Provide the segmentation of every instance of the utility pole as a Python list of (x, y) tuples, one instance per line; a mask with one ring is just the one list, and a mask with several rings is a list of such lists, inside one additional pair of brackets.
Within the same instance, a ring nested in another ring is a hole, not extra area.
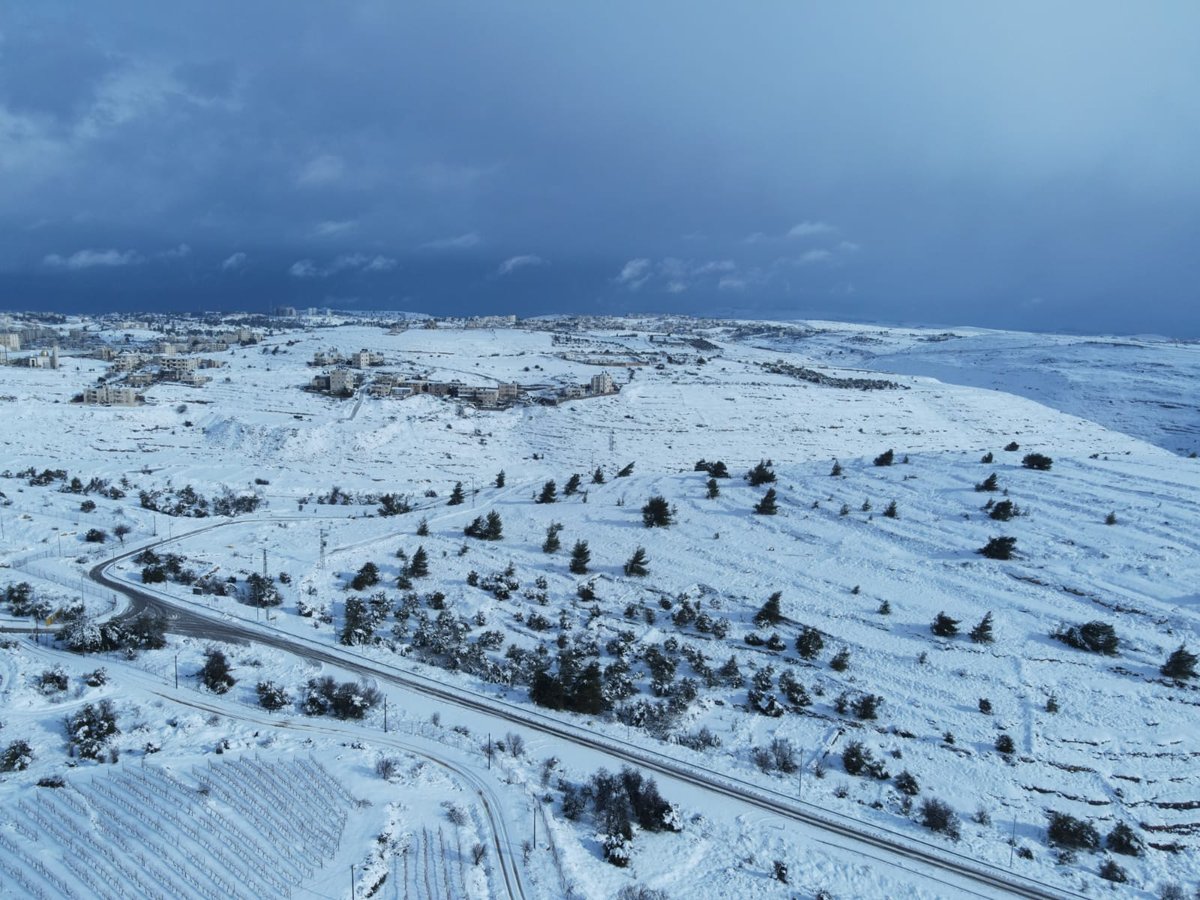
[(174, 658), (174, 674), (175, 688), (177, 691), (179, 686), (178, 671), (178, 653), (175, 653)]
[(327, 542), (326, 537), (326, 531), (324, 527), (322, 527), (319, 532), (320, 536), (320, 567), (323, 572), (325, 568), (325, 558)]
[(536, 849), (537, 843), (537, 814), (536, 799), (533, 806), (533, 845)]
[(262, 574), (265, 580), (267, 576), (267, 551), (264, 547), (262, 550)]
[(384, 718), (383, 729), (386, 735), (388, 731), (388, 700), (385, 694), (384, 701)]
[(1015, 849), (1015, 831), (1016, 827), (1015, 812), (1014, 813), (1012, 827), (1012, 832), (1010, 840), (1010, 860), (1009, 865), (1011, 870), (1013, 864)]
[(355, 883), (355, 879), (354, 875), (355, 865), (351, 863), (350, 867), (351, 887), (351, 900), (355, 900), (356, 894)]

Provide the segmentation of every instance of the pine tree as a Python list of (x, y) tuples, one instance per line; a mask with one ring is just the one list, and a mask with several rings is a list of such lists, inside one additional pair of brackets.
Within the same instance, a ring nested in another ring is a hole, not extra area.
[(840, 477), (843, 473), (843, 469), (840, 463), (837, 459), (834, 459), (830, 474), (831, 477)]
[(494, 509), (487, 514), (484, 532), (484, 539), (492, 541), (501, 540), (503, 529), (500, 515)]
[(655, 527), (668, 527), (673, 521), (671, 509), (668, 503), (664, 497), (656, 495), (651, 497), (641, 509), (644, 526), (648, 528)]
[(771, 460), (759, 460), (761, 461), (748, 471), (745, 477), (751, 486), (760, 486), (764, 484), (776, 482), (776, 475), (771, 468), (773, 464)]
[(624, 575), (629, 576), (645, 577), (648, 573), (648, 560), (645, 549), (640, 546), (635, 549), (633, 554), (624, 566)]
[(894, 459), (894, 450), (889, 448), (874, 459), (874, 465), (880, 467), (890, 466), (893, 465)]
[(428, 522), (426, 518), (422, 518), (416, 530), (416, 534), (419, 536), (428, 536), (429, 532)]
[(621, 478), (630, 476), (634, 470), (635, 462), (631, 462), (618, 471), (616, 477)]
[(992, 613), (988, 611), (980, 622), (970, 631), (969, 635), (971, 640), (976, 643), (992, 643), (994, 640), (992, 629)]
[(494, 485), (497, 488), (503, 488), (506, 483), (506, 476), (503, 469), (498, 472), (495, 478)]
[(359, 570), (352, 579), (350, 583), (350, 587), (355, 590), (361, 590), (378, 584), (380, 577), (378, 567), (373, 562), (367, 561)]
[(714, 499), (720, 495), (720, 489), (717, 481), (714, 477), (710, 477), (707, 481), (706, 485), (707, 489), (707, 499)]
[(806, 625), (801, 627), (801, 631), (796, 640), (796, 648), (799, 655), (804, 659), (810, 660), (816, 657), (823, 648), (824, 642), (820, 632), (815, 628)]
[(542, 489), (536, 500), (537, 503), (542, 504), (554, 503), (557, 499), (557, 492), (555, 480), (547, 480), (544, 484)]
[(561, 545), (559, 534), (563, 527), (561, 523), (553, 522), (548, 526), (545, 539), (542, 546), (543, 552), (549, 554), (555, 553), (560, 549)]
[(754, 616), (753, 621), (756, 627), (765, 627), (778, 625), (783, 619), (780, 602), (782, 594), (780, 590), (773, 593)]
[(773, 515), (777, 514), (776, 492), (774, 488), (769, 488), (754, 508), (755, 513), (761, 515)]
[(1178, 680), (1182, 680), (1196, 677), (1197, 655), (1188, 651), (1182, 643), (1179, 648), (1172, 652), (1160, 670), (1163, 676)]
[(592, 476), (592, 484), (605, 484), (605, 477), (601, 467), (596, 467)]
[(426, 577), (429, 573), (427, 552), (424, 550), (423, 546), (419, 546), (413, 555), (408, 567), (408, 575), (412, 578)]
[(935, 635), (941, 637), (951, 637), (957, 634), (960, 621), (953, 619), (943, 612), (939, 612), (935, 617), (931, 625), (931, 632)]
[(709, 474), (714, 478), (729, 478), (730, 476), (726, 464), (722, 461), (715, 461), (708, 469)]
[(563, 492), (564, 496), (571, 496), (578, 492), (581, 482), (581, 476), (577, 473), (573, 473), (566, 484)]
[(993, 472), (983, 481), (975, 485), (976, 492), (994, 492), (999, 490), (998, 477), (997, 473)]
[(205, 653), (205, 662), (199, 674), (203, 683), (207, 689), (214, 693), (221, 694), (226, 693), (236, 682), (230, 673), (230, 669), (227, 659), (222, 651), (216, 648), (209, 648)]
[(464, 502), (465, 498), (462, 482), (460, 481), (455, 484), (447, 505), (460, 505)]
[(587, 573), (587, 567), (591, 559), (590, 551), (588, 546), (588, 542), (584, 540), (578, 540), (573, 547), (569, 568), (572, 573), (581, 575)]
[(886, 508), (883, 513), (884, 516), (890, 518), (898, 518), (898, 510), (896, 501), (892, 500)]

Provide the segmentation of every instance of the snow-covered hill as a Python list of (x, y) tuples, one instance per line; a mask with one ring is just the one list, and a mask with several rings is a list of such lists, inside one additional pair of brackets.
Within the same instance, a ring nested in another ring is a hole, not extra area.
[[(526, 705), (538, 670), (566, 680), (564, 666), (599, 663), (606, 710), (566, 719), (804, 799), (824, 809), (1007, 868), (1066, 890), (1099, 891), (1102, 853), (1063, 854), (1047, 845), (1047, 809), (1092, 823), (1102, 838), (1124, 821), (1147, 846), (1139, 857), (1116, 856), (1132, 897), (1200, 877), (1196, 832), (1195, 682), (1164, 679), (1158, 669), (1178, 646), (1200, 647), (1200, 544), (1194, 536), (1200, 500), (1200, 462), (1181, 456), (1195, 436), (1191, 346), (995, 333), (939, 334), (815, 323), (810, 326), (635, 320), (587, 330), (412, 330), (393, 335), (364, 325), (269, 335), (263, 345), (231, 350), (208, 386), (155, 385), (141, 408), (88, 408), (67, 402), (102, 365), (81, 358), (56, 371), (6, 368), (4, 518), (0, 587), (23, 580), (58, 608), (80, 588), (89, 614), (106, 615), (114, 598), (80, 581), (84, 570), (114, 553), (117, 523), (127, 548), (227, 520), (169, 517), (141, 507), (139, 492), (259, 495), (258, 512), (162, 546), (207, 583), (238, 592), (263, 565), (283, 597), (270, 627), (387, 663), (414, 666), (461, 687)], [(567, 817), (556, 775), (539, 788), (543, 758), (556, 755), (565, 781), (578, 784), (605, 761), (532, 735), (524, 757), (505, 757), (506, 777), (535, 791), (556, 844), (555, 862), (528, 860), (533, 893), (607, 896), (636, 883), (679, 896), (791, 895), (771, 874), (774, 859), (787, 862), (793, 889), (836, 896), (943, 896), (956, 890), (816, 842), (819, 836), (671, 784), (686, 823), (681, 835), (638, 833), (629, 869), (607, 866), (594, 835), (601, 822)], [(227, 710), (216, 725), (171, 726), (169, 681), (176, 651), (188, 687), (205, 647), (189, 640), (125, 663), (20, 647), (4, 652), (5, 740), (29, 739), (35, 762), (0, 786), (15, 802), (33, 803), (36, 780), (64, 771), (62, 711), (94, 695), (55, 699), (30, 684), (57, 659), (77, 679), (101, 663), (114, 673), (104, 693), (138, 726), (116, 740), (127, 761), (161, 745), (146, 765), (192, 765), (230, 729), (236, 753), (256, 753), (257, 682), (273, 680), (297, 700), (317, 672), (273, 651), (230, 649), (237, 685), (222, 698), (190, 696)], [(384, 353), (385, 370), (477, 384), (514, 381), (545, 386), (586, 383), (607, 355), (618, 394), (490, 411), (435, 397), (333, 399), (300, 390), (315, 371), (304, 362), (332, 344)], [(393, 720), (459, 762), (476, 753), (487, 722), (394, 693)], [(314, 756), (358, 797), (379, 755), (382, 709), (319, 739)], [(171, 581), (154, 588), (214, 615), (256, 620), (261, 610)], [(1112, 626), (1120, 642), (1115, 656), (1077, 650), (1050, 635), (1092, 621)], [(437, 785), (422, 774), (383, 784), (388, 803), (437, 810)], [(921, 803), (936, 797), (961, 820), (957, 843), (921, 828)], [(123, 499), (88, 493), (97, 509), (81, 512), (81, 495), (60, 489), (74, 476), (123, 486)], [(476, 880), (445, 869), (438, 890), (495, 893), (498, 869)], [(842, 756), (857, 741), (881, 764), (878, 778), (850, 775)], [(504, 523), (500, 541), (470, 539), (463, 528), (491, 511)], [(669, 527), (645, 528), (642, 505), (660, 495), (674, 511)], [(379, 593), (371, 626), (346, 634), (347, 612)], [(988, 559), (976, 552), (996, 536), (1016, 538), (1014, 559)], [(300, 735), (269, 731), (273, 754), (309, 753)], [(487, 843), (488, 826), (477, 809), (455, 840)], [(380, 517), (380, 494), (403, 495), (412, 512)], [(771, 745), (794, 750), (798, 771), (765, 763)], [(714, 498), (696, 461), (727, 464)], [(742, 474), (767, 459), (776, 480), (752, 487)], [(781, 619), (755, 626), (755, 614), (778, 591)], [(31, 486), (28, 470), (66, 469), (67, 478)], [(960, 622), (957, 636), (930, 633), (940, 612)], [(586, 573), (569, 571), (576, 541), (591, 551)], [(368, 562), (380, 572), (379, 584), (347, 588)], [(624, 564), (644, 547), (649, 574), (627, 575)], [(353, 732), (363, 747), (339, 760), (335, 742)], [(147, 559), (122, 563), (122, 576), (139, 585)], [(777, 493), (776, 515), (753, 512), (769, 487)], [(966, 636), (990, 612), (994, 641)], [(529, 800), (499, 787), (496, 801), (514, 810)], [(813, 628), (824, 646), (810, 655), (796, 641)], [(562, 524), (556, 553), (542, 548), (552, 522)], [(408, 570), (419, 547), (429, 559), (427, 576)], [(1053, 460), (1047, 471), (1021, 464), (1030, 452)], [(357, 828), (382, 828), (382, 803)], [(105, 544), (83, 540), (90, 527), (109, 532)], [(557, 502), (534, 500), (553, 479)], [(336, 487), (349, 505), (320, 502)], [(447, 505), (456, 481), (466, 501)]]

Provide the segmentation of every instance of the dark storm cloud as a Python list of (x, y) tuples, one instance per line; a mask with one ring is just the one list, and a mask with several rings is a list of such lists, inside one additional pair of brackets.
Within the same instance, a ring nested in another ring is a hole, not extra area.
[(1198, 224), (1200, 128), (1194, 89), (1200, 70), (1200, 13), (1192, 3), (806, 4), (456, 2), (407, 7), (388, 2), (231, 4), (0, 2), (0, 306), (230, 307), (337, 301), (453, 312), (659, 309), (1200, 334)]

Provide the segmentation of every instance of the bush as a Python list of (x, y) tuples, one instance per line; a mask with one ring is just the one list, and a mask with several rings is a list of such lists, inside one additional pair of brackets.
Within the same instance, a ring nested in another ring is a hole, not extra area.
[(1140, 856), (1144, 849), (1144, 843), (1131, 826), (1124, 822), (1118, 822), (1105, 838), (1105, 845), (1110, 851), (1130, 856)]
[(1069, 849), (1097, 850), (1100, 845), (1100, 837), (1094, 826), (1087, 822), (1076, 818), (1068, 814), (1051, 810), (1047, 812), (1048, 822), (1047, 836), (1049, 845)]
[(227, 659), (221, 650), (214, 648), (209, 648), (205, 653), (205, 663), (199, 673), (202, 682), (207, 689), (214, 693), (221, 694), (226, 693), (237, 681), (230, 675), (230, 669)]
[(1051, 469), (1053, 460), (1050, 457), (1040, 453), (1029, 453), (1022, 458), (1022, 465), (1026, 468), (1042, 471), (1047, 471)]
[(921, 824), (932, 831), (945, 835), (953, 840), (958, 840), (960, 836), (960, 829), (958, 817), (948, 804), (935, 798), (929, 798), (922, 802), (919, 812)]
[(1016, 538), (1006, 536), (992, 537), (985, 546), (976, 552), (990, 559), (999, 560), (1008, 560), (1012, 558), (1016, 543)]
[(1073, 648), (1108, 655), (1117, 655), (1119, 647), (1119, 639), (1112, 625), (1099, 621), (1092, 621), (1082, 625), (1062, 626), (1051, 636)]
[(85, 541), (91, 543), (104, 543), (107, 539), (107, 535), (104, 530), (97, 528), (90, 528), (85, 535)]
[(993, 492), (999, 490), (998, 476), (994, 471), (983, 481), (975, 485), (976, 492)]
[(1010, 755), (1015, 752), (1015, 744), (1013, 738), (1007, 734), (1003, 733), (997, 736), (995, 743), (995, 749), (999, 752), (1005, 755)]
[(9, 744), (0, 757), (0, 772), (14, 772), (23, 771), (28, 768), (34, 757), (33, 750), (26, 740), (16, 740)]
[(1099, 867), (1099, 873), (1100, 877), (1111, 882), (1122, 884), (1128, 882), (1128, 875), (1127, 871), (1112, 859), (1108, 859)]
[(850, 651), (846, 648), (842, 648), (830, 661), (830, 667), (834, 670), (840, 672), (847, 670), (850, 663)]
[(988, 513), (990, 518), (997, 521), (1009, 521), (1013, 518), (1019, 516), (1021, 513), (1020, 509), (1009, 499), (1004, 499), (992, 506)]
[(285, 689), (280, 685), (271, 681), (261, 681), (256, 686), (256, 691), (259, 703), (263, 708), (274, 711), (286, 707), (291, 701)]
[(918, 781), (915, 776), (905, 770), (895, 777), (896, 789), (907, 796), (916, 796), (920, 790)]
[(1020, 445), (1016, 441), (1012, 441), (1003, 448), (1007, 452), (1015, 452), (1020, 449)]
[(105, 699), (96, 704), (89, 704), (66, 719), (66, 726), (69, 751), (72, 755), (77, 753), (81, 758), (100, 759), (110, 738), (120, 733), (117, 723), (117, 716), (111, 701)]
[(890, 448), (874, 458), (873, 462), (875, 466), (880, 467), (890, 466), (893, 465), (894, 459), (894, 450)]

